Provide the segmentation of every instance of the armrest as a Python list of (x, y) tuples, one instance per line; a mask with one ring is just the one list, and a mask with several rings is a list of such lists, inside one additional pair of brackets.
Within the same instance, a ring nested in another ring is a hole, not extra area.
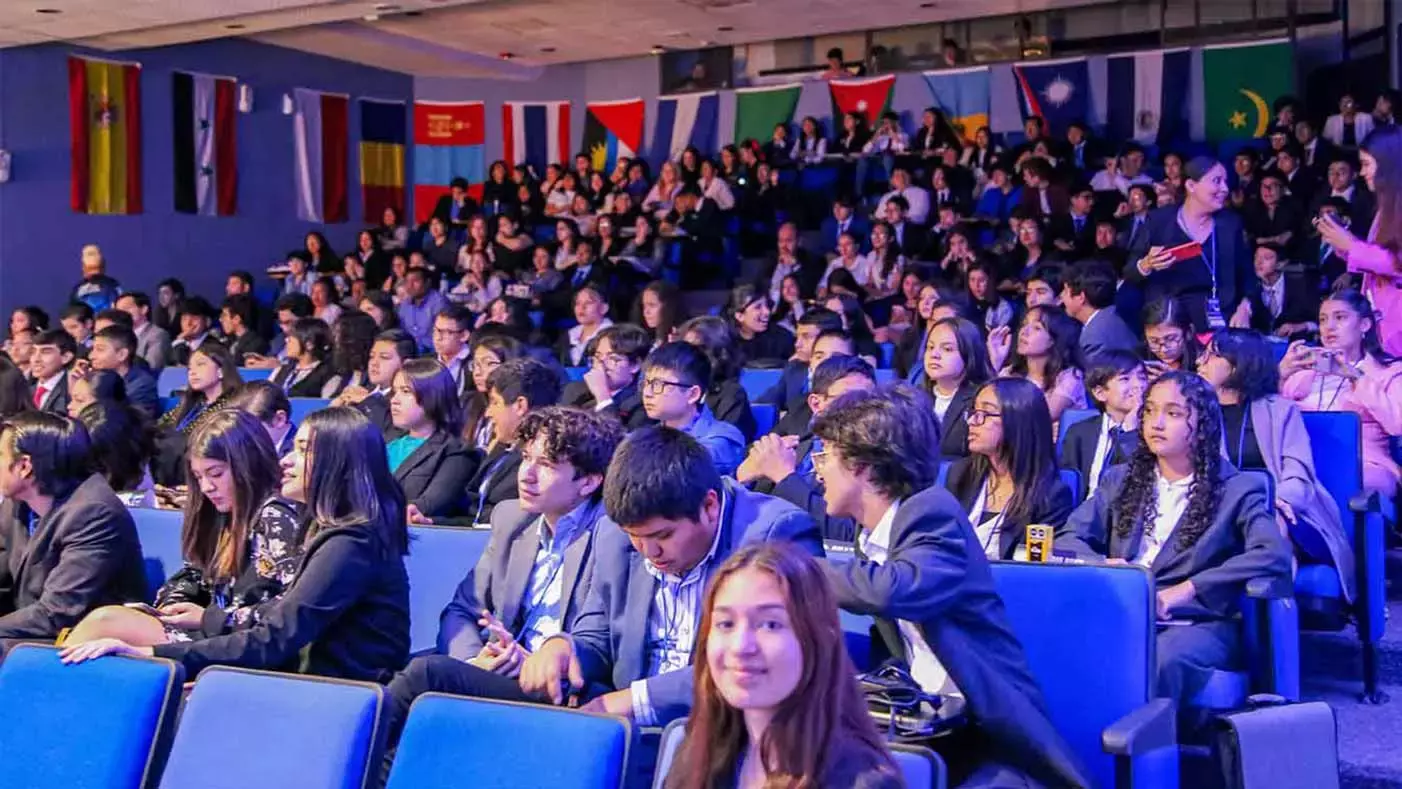
[(1102, 730), (1102, 747), (1105, 752), (1114, 756), (1131, 757), (1161, 748), (1176, 746), (1176, 723), (1177, 707), (1173, 699), (1155, 698)]
[(1380, 512), (1380, 500), (1377, 491), (1362, 491), (1352, 496), (1349, 501), (1349, 509), (1355, 513), (1359, 513)]

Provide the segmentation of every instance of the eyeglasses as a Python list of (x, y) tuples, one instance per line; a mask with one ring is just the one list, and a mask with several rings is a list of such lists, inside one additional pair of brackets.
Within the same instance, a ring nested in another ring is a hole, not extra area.
[(1002, 413), (980, 410), (972, 410), (965, 414), (965, 419), (968, 424), (972, 426), (981, 426), (990, 419), (1001, 419)]
[(454, 329), (444, 329), (435, 327), (432, 332), (434, 336), (454, 336), (463, 334), (465, 330), (453, 328)]
[(471, 373), (480, 370), (486, 372), (490, 372), (498, 368), (502, 365), (502, 361), (495, 358), (491, 358), (480, 362), (470, 358), (467, 363), (467, 368)]
[(1152, 349), (1162, 349), (1179, 346), (1184, 342), (1183, 336), (1175, 334), (1173, 335), (1168, 335), (1158, 338), (1150, 337), (1146, 339), (1147, 346)]
[(659, 395), (665, 392), (667, 386), (672, 386), (686, 389), (688, 385), (679, 382), (653, 378), (643, 379), (642, 386), (645, 391), (653, 395)]
[(620, 354), (595, 354), (587, 359), (590, 366), (596, 365), (607, 368), (614, 368), (624, 365), (627, 361), (627, 357)]

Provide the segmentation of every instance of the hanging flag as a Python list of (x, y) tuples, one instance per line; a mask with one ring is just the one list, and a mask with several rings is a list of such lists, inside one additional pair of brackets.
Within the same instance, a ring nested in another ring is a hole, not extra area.
[(590, 157), (593, 169), (607, 173), (611, 173), (619, 157), (635, 158), (642, 149), (645, 107), (644, 99), (588, 103), (581, 150)]
[(405, 207), (405, 149), (407, 141), (406, 104), (399, 101), (385, 101), (361, 98), (360, 103), (361, 122), (360, 171), (364, 222), (379, 223), (386, 207), (391, 207), (401, 216)]
[(664, 161), (679, 159), (686, 147), (694, 147), (708, 157), (717, 150), (719, 95), (715, 92), (704, 92), (658, 98), (657, 118), (652, 137), (652, 150), (649, 158), (655, 169)]
[(1086, 122), (1091, 114), (1090, 93), (1090, 76), (1087, 61), (1083, 58), (1067, 60), (1014, 65), (1013, 71), (1024, 120), (1034, 116), (1043, 118), (1049, 133), (1061, 135), (1070, 123), (1077, 121)]
[(941, 110), (963, 140), (972, 143), (978, 129), (989, 125), (990, 101), (990, 78), (989, 69), (985, 67), (970, 68), (925, 72), (924, 75), (933, 97), (933, 105)]
[(304, 221), (331, 223), (348, 221), (349, 96), (330, 94), (299, 88), (294, 91), (294, 134), (295, 152), (294, 169), (298, 217)]
[(775, 125), (791, 123), (801, 90), (801, 84), (780, 85), (781, 86), (738, 89), (734, 91), (736, 104), (734, 140), (737, 145), (752, 139), (762, 144), (771, 140)]
[(1106, 62), (1107, 80), (1106, 135), (1112, 139), (1132, 139), (1145, 144), (1167, 143), (1187, 136), (1188, 88), (1191, 70), (1191, 51), (1186, 49), (1144, 52), (1108, 57)]
[(172, 112), (174, 124), (172, 142), (174, 161), (174, 204), (177, 212), (207, 216), (230, 216), (236, 213), (238, 192), (236, 82), (233, 78), (178, 72), (172, 73)]
[(565, 101), (538, 103), (507, 102), (503, 104), (503, 140), (504, 158), (509, 167), (526, 162), (540, 175), (550, 163), (566, 164), (570, 158), (570, 103)]
[(1294, 82), (1294, 66), (1293, 51), (1287, 39), (1278, 39), (1265, 42), (1207, 47), (1202, 47), (1203, 91), (1207, 138), (1214, 141), (1264, 137), (1273, 119), (1272, 105), (1278, 98), (1291, 92)]
[(142, 187), (140, 65), (70, 57), (68, 61), (71, 152), (71, 207), (75, 212), (93, 214), (135, 214), (143, 212)]
[(867, 79), (845, 80), (832, 80), (828, 82), (831, 94), (833, 127), (840, 130), (842, 116), (850, 112), (859, 112), (865, 117), (868, 128), (874, 128), (881, 115), (885, 113), (889, 106), (896, 75), (891, 74)]
[(483, 102), (448, 103), (416, 102), (414, 109), (414, 200), (417, 223), (427, 222), (440, 197), (450, 193), (451, 180), (460, 177), (469, 182), (469, 194), (479, 200), (486, 177), (485, 156), (485, 110)]

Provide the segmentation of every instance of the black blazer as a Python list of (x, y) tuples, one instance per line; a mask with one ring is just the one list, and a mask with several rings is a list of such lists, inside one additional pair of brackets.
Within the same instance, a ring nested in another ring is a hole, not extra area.
[(251, 328), (241, 336), (231, 342), (229, 348), (231, 355), (237, 364), (242, 364), (245, 355), (250, 354), (267, 355), (269, 351), (269, 345), (268, 341)]
[[(1146, 302), (1163, 297), (1181, 298), (1198, 333), (1208, 331), (1205, 307), (1206, 299), (1211, 296), (1212, 279), (1208, 265), (1201, 256), (1178, 262), (1168, 269), (1152, 272), (1146, 278), (1137, 268), (1137, 262), (1151, 246), (1174, 247), (1191, 241), (1177, 222), (1177, 206), (1169, 206), (1151, 211), (1146, 222), (1146, 231), (1140, 234), (1123, 271), (1125, 282), (1141, 288)], [(1223, 320), (1229, 320), (1239, 301), (1258, 289), (1253, 264), (1253, 248), (1248, 244), (1240, 217), (1233, 211), (1224, 209), (1215, 214), (1216, 279)], [(1206, 245), (1209, 257), (1214, 243), (1210, 240)]]
[(207, 666), (217, 664), (294, 672), (384, 683), (407, 662), (409, 651), (409, 584), (402, 556), (377, 533), (362, 525), (323, 529), (310, 540), (295, 578), (277, 602), (262, 609), (262, 618), (251, 627), (202, 640), (156, 645), (154, 655), (179, 661), (191, 677)]
[[(1273, 317), (1264, 302), (1262, 291), (1255, 291), (1248, 298), (1252, 308), (1251, 329), (1270, 335), (1281, 325), (1288, 323), (1313, 323), (1318, 321), (1321, 300), (1318, 288), (1312, 286), (1312, 280), (1305, 273), (1289, 271), (1281, 275), (1284, 280), (1282, 309), (1279, 317)], [(1288, 339), (1299, 339), (1305, 335), (1298, 335)]]
[(359, 403), (355, 404), (354, 408), (362, 413), (381, 430), (382, 434), (388, 436), (395, 431), (390, 414), (388, 400), (383, 394), (373, 393)]
[(1023, 649), (1010, 627), (988, 563), (957, 499), (937, 485), (902, 501), (891, 526), (887, 562), (878, 566), (859, 551), (850, 563), (823, 562), (840, 607), (850, 612), (875, 616), (882, 641), (894, 657), (906, 658), (896, 620), (916, 622), (925, 641), (964, 694), (969, 715), (1000, 760), (1048, 786), (1090, 786), (1065, 743), (1048, 718), (1042, 694), (1030, 672)]
[[(1180, 547), (1176, 535), (1165, 544), (1150, 568), (1160, 589), (1191, 580), (1196, 590), (1194, 605), (1174, 613), (1176, 618), (1211, 620), (1230, 618), (1239, 613), (1239, 603), (1247, 582), (1260, 577), (1288, 583), (1291, 572), (1291, 549), (1281, 536), (1263, 480), (1241, 473), (1223, 459), (1217, 483), (1220, 490), (1220, 502), (1207, 529), (1186, 549)], [(1133, 523), (1123, 537), (1118, 532), (1118, 514), (1114, 505), (1123, 489), (1129, 466), (1119, 466), (1106, 473), (1096, 493), (1078, 507), (1056, 533), (1056, 549), (1068, 549), (1085, 558), (1120, 558), (1130, 562), (1138, 554), (1145, 524)]]
[(780, 379), (757, 398), (755, 402), (765, 404), (770, 404), (780, 407), (785, 407), (796, 398), (804, 394), (807, 387), (808, 365), (802, 361), (791, 360), (785, 364)]
[[(1023, 518), (1004, 517), (1000, 531), (999, 558), (1006, 560), (1012, 559), (1018, 546), (1024, 544), (1026, 525), (1033, 523), (1060, 527), (1074, 508), (1074, 494), (1057, 473), (1046, 499), (1035, 502), (1029, 517)], [(985, 482), (985, 476), (975, 474), (973, 457), (965, 457), (954, 462), (946, 477), (945, 486), (958, 500), (967, 515)]]
[(144, 563), (134, 521), (101, 474), (93, 474), (63, 498), (57, 499), (49, 513), (35, 522), (32, 536), (28, 527), (31, 511), (18, 500), (10, 499), (0, 505), (0, 638), (53, 639), (62, 629), (76, 625), (87, 612), (104, 605), (144, 600), (147, 593)]
[(808, 404), (806, 395), (800, 395), (790, 402), (782, 418), (778, 420), (771, 433), (781, 436), (805, 436), (809, 434), (814, 415)]
[(467, 506), (465, 510), (467, 518), (480, 522), (486, 522), (496, 505), (504, 501), (518, 498), (517, 475), (522, 459), (520, 450), (499, 445), (490, 451), (466, 485)]
[[(1091, 419), (1085, 419), (1068, 427), (1060, 452), (1061, 467), (1077, 471), (1080, 477), (1082, 500), (1088, 495), (1091, 473), (1104, 415)], [(1120, 440), (1101, 471), (1102, 480), (1112, 466), (1126, 464), (1141, 441), (1138, 430), (1121, 434)]]
[[(802, 298), (812, 298), (816, 296), (817, 286), (827, 266), (826, 259), (819, 255), (814, 255), (801, 247), (796, 249), (794, 255), (797, 265), (792, 273), (796, 277)], [(776, 252), (770, 255), (761, 270), (760, 276), (754, 280), (754, 285), (764, 293), (770, 292), (774, 276), (779, 266), (779, 260)]]
[[(626, 429), (631, 430), (651, 424), (651, 420), (647, 417), (637, 385), (635, 381), (613, 396), (613, 403), (602, 412), (616, 416)], [(592, 411), (596, 405), (596, 400), (583, 381), (572, 381), (564, 387), (559, 405), (570, 406)]]
[(716, 419), (732, 424), (740, 430), (747, 444), (755, 440), (758, 426), (750, 405), (748, 394), (735, 378), (714, 386), (705, 398), (705, 405), (710, 408)]
[[(60, 376), (58, 383), (46, 395), (44, 400), (41, 404), (40, 410), (68, 417), (67, 409), (70, 401), (70, 397), (67, 382), (66, 369), (64, 374)], [(37, 382), (33, 388), (37, 393)]]
[(968, 455), (968, 426), (964, 416), (971, 408), (980, 385), (976, 385), (966, 381), (956, 392), (941, 424), (941, 455), (946, 459), (962, 458)]
[[(404, 460), (394, 473), (402, 488), (408, 503), (416, 505), (422, 514), (431, 518), (459, 516), (466, 507), (466, 486), (477, 470), (480, 459), (477, 453), (467, 447), (460, 438), (438, 429), (419, 447)], [(392, 441), (400, 436), (395, 436), (387, 440)]]
[(274, 384), (284, 389), (288, 396), (294, 398), (323, 398), (325, 386), (336, 374), (330, 362), (321, 362), (301, 380), (289, 387), (285, 384), (296, 372), (296, 361), (286, 361), (272, 375), (269, 380)]

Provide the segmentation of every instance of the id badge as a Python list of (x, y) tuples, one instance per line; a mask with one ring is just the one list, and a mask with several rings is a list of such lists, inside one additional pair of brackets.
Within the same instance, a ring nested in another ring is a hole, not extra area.
[(1214, 297), (1210, 297), (1205, 300), (1205, 308), (1207, 321), (1210, 328), (1215, 331), (1226, 328), (1227, 324), (1223, 317), (1219, 299)]

